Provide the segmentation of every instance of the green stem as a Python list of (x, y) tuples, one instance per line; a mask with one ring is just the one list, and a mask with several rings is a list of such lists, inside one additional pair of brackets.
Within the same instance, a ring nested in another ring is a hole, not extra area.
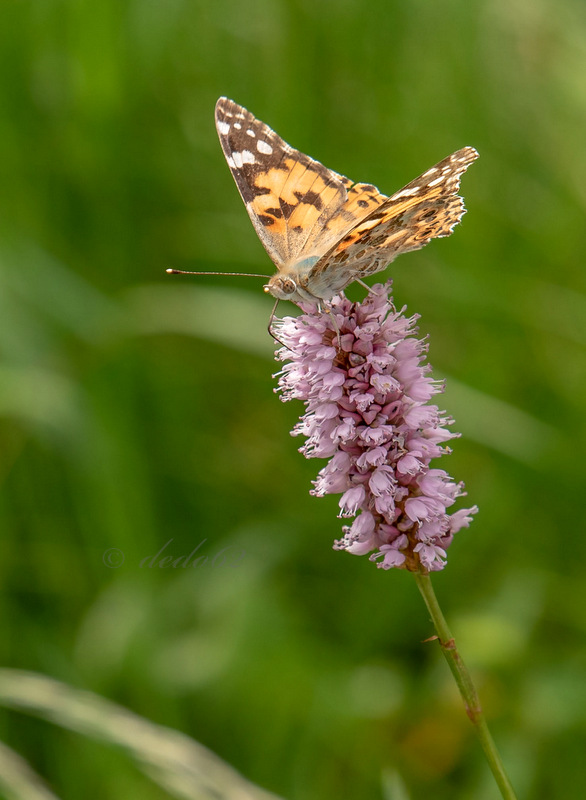
[(457, 684), (465, 705), (466, 712), (473, 725), (502, 796), (506, 800), (516, 800), (516, 796), (504, 769), (500, 756), (488, 728), (480, 703), (477, 692), (470, 675), (458, 651), (454, 640), (443, 615), (434, 592), (429, 575), (418, 572), (413, 572), (414, 577), (425, 601), (438, 635), (440, 645)]

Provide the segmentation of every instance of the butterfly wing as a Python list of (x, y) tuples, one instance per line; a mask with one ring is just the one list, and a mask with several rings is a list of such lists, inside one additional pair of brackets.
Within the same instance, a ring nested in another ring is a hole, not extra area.
[(235, 181), (260, 240), (278, 268), (307, 260), (307, 264), (313, 264), (362, 219), (388, 199), (370, 184), (356, 184), (290, 146), (271, 129), (243, 107), (222, 96), (216, 104), (216, 125), (221, 145)]
[(384, 201), (338, 240), (307, 273), (305, 284), (314, 296), (327, 298), (341, 290), (352, 281), (375, 273), (383, 269), (400, 254), (423, 247), (433, 238), (449, 236), (465, 212), (463, 200), (458, 194), (461, 176), (479, 155), (473, 147), (465, 147), (449, 156)]

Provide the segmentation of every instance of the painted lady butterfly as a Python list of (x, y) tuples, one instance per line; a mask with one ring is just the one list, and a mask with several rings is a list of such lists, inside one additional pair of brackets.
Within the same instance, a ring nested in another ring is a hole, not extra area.
[(423, 247), (433, 238), (449, 236), (465, 212), (463, 199), (457, 194), (461, 176), (479, 154), (473, 147), (464, 147), (441, 161), (389, 198), (372, 185), (353, 182), (286, 144), (275, 132), (240, 105), (222, 96), (216, 104), (216, 125), (224, 154), (258, 236), (278, 270), (264, 288), (276, 298), (296, 301), (329, 299), (352, 282), (382, 270), (400, 254)]

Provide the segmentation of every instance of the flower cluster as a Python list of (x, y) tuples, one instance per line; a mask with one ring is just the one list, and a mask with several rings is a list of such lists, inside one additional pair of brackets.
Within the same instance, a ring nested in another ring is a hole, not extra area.
[(335, 297), (326, 312), (306, 303), (303, 315), (278, 321), (277, 333), (283, 346), (277, 353), (277, 359), (286, 362), (278, 376), (282, 400), (300, 399), (306, 403), (306, 412), (291, 434), (307, 437), (301, 451), (306, 457), (327, 458), (329, 463), (320, 471), (311, 493), (317, 496), (341, 492), (340, 517), (356, 517), (333, 547), (356, 554), (371, 553), (370, 559), (383, 569), (394, 567), (416, 571), (435, 571), (445, 567), (446, 550), (458, 529), (469, 525), (476, 506), (450, 514), (446, 511), (464, 491), (444, 470), (429, 467), (431, 460), (451, 451), (443, 444), (458, 435), (445, 428), (453, 422), (428, 401), (444, 387), (429, 376), (430, 367), (424, 364), (427, 342), (416, 338), (418, 316), (407, 317), (392, 305), (390, 280), (386, 285), (375, 285), (362, 303), (351, 303), (343, 294)]

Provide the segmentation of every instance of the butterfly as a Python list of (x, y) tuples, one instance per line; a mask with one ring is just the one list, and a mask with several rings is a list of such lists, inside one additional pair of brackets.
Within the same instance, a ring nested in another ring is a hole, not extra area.
[(421, 248), (434, 238), (449, 236), (465, 212), (463, 200), (458, 194), (461, 175), (479, 155), (473, 147), (465, 147), (443, 159), (389, 198), (371, 184), (353, 182), (290, 146), (268, 126), (243, 107), (224, 96), (217, 101), (215, 112), (216, 125), (223, 152), (257, 234), (277, 269), (264, 288), (277, 299), (288, 299), (295, 302), (328, 300), (352, 282), (381, 271), (400, 254)]

